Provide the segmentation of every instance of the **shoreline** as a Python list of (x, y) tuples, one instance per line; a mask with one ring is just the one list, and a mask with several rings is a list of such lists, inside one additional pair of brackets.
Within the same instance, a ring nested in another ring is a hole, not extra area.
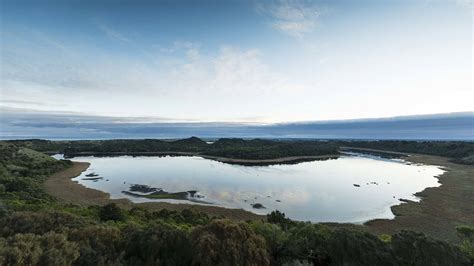
[(190, 209), (206, 213), (210, 216), (222, 216), (234, 220), (257, 220), (264, 219), (265, 215), (260, 215), (240, 209), (233, 209), (214, 206), (210, 206), (182, 203), (151, 202), (139, 203), (134, 203), (128, 199), (111, 199), (110, 194), (94, 189), (85, 187), (72, 179), (78, 176), (89, 168), (90, 164), (86, 162), (74, 162), (72, 166), (69, 168), (51, 175), (43, 184), (43, 188), (50, 194), (62, 202), (68, 204), (73, 204), (82, 206), (103, 205), (114, 203), (125, 209), (130, 209), (134, 207), (142, 207), (151, 210), (156, 210), (165, 209), (179, 211), (186, 209)]
[(384, 234), (393, 234), (403, 230), (409, 230), (421, 232), (436, 238), (456, 243), (460, 241), (457, 235), (455, 227), (461, 225), (467, 225), (474, 226), (474, 166), (452, 163), (449, 158), (429, 155), (413, 154), (407, 153), (404, 160), (411, 163), (430, 165), (434, 165), (440, 167), (444, 173), (436, 177), (441, 186), (435, 187), (429, 187), (413, 195), (421, 198), (419, 202), (412, 201), (400, 202), (400, 204), (391, 206), (391, 210), (395, 217), (392, 219), (375, 219), (365, 222), (364, 225), (369, 231), (377, 235)]
[[(405, 154), (406, 162), (440, 166), (445, 172), (436, 178), (441, 185), (437, 187), (430, 187), (414, 194), (422, 200), (418, 202), (404, 202), (391, 206), (391, 210), (395, 217), (391, 219), (374, 219), (363, 223), (362, 228), (377, 235), (384, 234), (393, 234), (405, 229), (424, 233), (437, 238), (454, 242), (458, 242), (455, 227), (461, 225), (474, 225), (474, 175), (474, 166), (457, 164), (449, 162), (449, 158), (428, 155), (412, 154)], [(135, 206), (143, 207), (152, 210), (166, 209), (173, 210), (182, 210), (188, 208), (203, 212), (211, 216), (223, 216), (236, 220), (255, 220), (264, 219), (265, 215), (260, 215), (241, 209), (234, 209), (217, 206), (209, 206), (181, 203), (150, 202), (142, 203), (133, 203), (127, 199), (110, 199), (109, 194), (101, 191), (85, 187), (71, 179), (78, 176), (89, 167), (89, 163), (79, 162), (74, 162), (72, 167), (52, 175), (44, 184), (46, 191), (64, 202), (85, 206), (96, 205), (104, 205), (110, 203), (115, 203), (124, 208), (129, 209)]]
[[(72, 153), (64, 154), (66, 159), (74, 159), (75, 157), (86, 156), (102, 157), (115, 156), (130, 156), (134, 157), (141, 156), (194, 156), (212, 160), (224, 163), (248, 166), (265, 166), (279, 164), (294, 164), (304, 162), (322, 160), (337, 159), (341, 154), (316, 155), (314, 156), (298, 156), (284, 157), (269, 159), (243, 159), (223, 157), (208, 155), (196, 152), (80, 152), (76, 153)], [(50, 156), (56, 154), (49, 153)]]
[(341, 155), (329, 155), (307, 156), (302, 156), (284, 157), (272, 159), (261, 159), (257, 160), (251, 159), (238, 159), (222, 157), (203, 155), (195, 155), (203, 158), (212, 160), (224, 163), (241, 165), (248, 166), (266, 166), (280, 164), (295, 164), (303, 162), (308, 162), (313, 161), (324, 160), (337, 159)]

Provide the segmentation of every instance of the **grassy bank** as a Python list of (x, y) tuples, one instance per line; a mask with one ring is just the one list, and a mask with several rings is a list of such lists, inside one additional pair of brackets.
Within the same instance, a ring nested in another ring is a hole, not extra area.
[(462, 225), (467, 225), (474, 226), (474, 166), (452, 163), (448, 158), (444, 157), (431, 156), (425, 155), (413, 154), (406, 158), (409, 162), (441, 166), (446, 171), (438, 178), (442, 186), (429, 188), (415, 195), (422, 198), (421, 202), (409, 202), (398, 205), (392, 207), (392, 212), (397, 216), (392, 220), (384, 220), (386, 219), (374, 220), (366, 223), (371, 232), (378, 234), (385, 233), (391, 234), (406, 229), (422, 232), (440, 239), (456, 242), (460, 242), (455, 227)]

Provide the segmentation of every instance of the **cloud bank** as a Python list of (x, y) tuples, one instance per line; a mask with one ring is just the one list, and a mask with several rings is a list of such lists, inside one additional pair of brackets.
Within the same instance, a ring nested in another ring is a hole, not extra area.
[(474, 140), (474, 112), (415, 116), (372, 119), (341, 120), (292, 123), (266, 124), (211, 122), (206, 123), (198, 122), (182, 122), (166, 118), (157, 118), (153, 119), (136, 117), (115, 117), (95, 116), (73, 113), (47, 112), (9, 108), (0, 108), (0, 139), (9, 139), (41, 138), (46, 139), (102, 139), (125, 138), (184, 138), (194, 136), (205, 138), (237, 137), (242, 138), (300, 138), (323, 139), (385, 139), (438, 140)]

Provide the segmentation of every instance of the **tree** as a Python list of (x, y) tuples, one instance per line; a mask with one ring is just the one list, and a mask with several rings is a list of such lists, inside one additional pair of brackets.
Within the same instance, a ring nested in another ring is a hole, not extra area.
[(330, 236), (327, 242), (327, 251), (332, 263), (336, 265), (346, 265), (350, 264), (359, 265), (396, 265), (394, 256), (388, 245), (377, 237), (369, 233), (351, 229), (340, 228), (333, 231)]
[(399, 233), (392, 236), (392, 247), (395, 254), (401, 264), (406, 265), (468, 265), (467, 259), (458, 248), (448, 243), (432, 239), (425, 236), (424, 234), (404, 230)]
[(127, 228), (124, 233), (124, 245), (125, 253), (124, 260), (131, 265), (190, 265), (192, 258), (192, 253), (190, 240), (186, 232), (176, 227), (159, 223), (152, 226), (146, 229), (141, 229), (133, 227)]
[(276, 211), (273, 211), (269, 214), (267, 214), (267, 220), (269, 223), (276, 224), (280, 225), (285, 231), (295, 223), (288, 218), (284, 216), (286, 215), (278, 210), (274, 210)]
[(287, 245), (288, 241), (288, 233), (282, 230), (282, 229), (279, 225), (259, 221), (257, 222), (252, 222), (251, 226), (255, 233), (261, 236), (265, 239), (268, 252), (270, 254), (272, 261), (271, 265), (281, 265), (291, 260)]
[(474, 264), (474, 227), (469, 226), (465, 225), (460, 226), (456, 227), (456, 229), (460, 238), (461, 238), (462, 242), (460, 246), (461, 251), (465, 253), (469, 258), (470, 259), (472, 264)]
[(266, 248), (265, 241), (262, 237), (255, 234), (247, 224), (243, 223), (236, 223), (229, 220), (215, 220), (205, 226), (199, 226), (192, 232), (191, 236), (194, 253), (193, 264), (198, 265), (269, 265), (270, 259)]
[(297, 225), (289, 230), (288, 244), (288, 249), (291, 257), (299, 260), (308, 261), (316, 265), (325, 265), (331, 261), (328, 255), (328, 251), (326, 246), (331, 233), (328, 227), (323, 225), (307, 223), (298, 223)]
[(0, 241), (0, 265), (70, 265), (79, 257), (79, 253), (77, 250), (77, 244), (68, 241), (65, 235), (52, 232), (49, 232), (42, 236), (33, 234), (18, 234)]
[(123, 253), (121, 245), (122, 236), (121, 231), (117, 228), (109, 226), (89, 226), (89, 227), (74, 229), (69, 232), (69, 237), (70, 241), (73, 241), (78, 244), (78, 249), (81, 255), (75, 263), (75, 265), (105, 265), (112, 264), (116, 265), (120, 263), (123, 256)]
[(111, 220), (116, 221), (125, 221), (126, 217), (124, 213), (120, 207), (118, 207), (115, 203), (111, 203), (101, 207), (99, 211), (99, 216), (102, 221), (107, 221)]

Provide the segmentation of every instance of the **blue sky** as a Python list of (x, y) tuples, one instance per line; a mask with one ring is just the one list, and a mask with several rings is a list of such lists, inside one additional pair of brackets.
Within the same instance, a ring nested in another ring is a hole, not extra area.
[(472, 1), (457, 0), (435, 1), (424, 0), (400, 1), (148, 1), (1, 1), (1, 58), (0, 103), (5, 108), (114, 117), (139, 117), (148, 121), (205, 122), (213, 121), (270, 123), (274, 122), (343, 119), (467, 111), (472, 111)]

